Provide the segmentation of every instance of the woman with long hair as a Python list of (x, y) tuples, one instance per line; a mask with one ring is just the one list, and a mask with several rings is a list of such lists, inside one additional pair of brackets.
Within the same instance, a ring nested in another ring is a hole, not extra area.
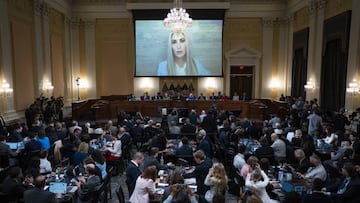
[(130, 202), (135, 203), (146, 203), (150, 201), (150, 195), (153, 195), (155, 192), (155, 181), (157, 176), (157, 172), (156, 167), (153, 165), (146, 168), (145, 168), (144, 172), (140, 175), (136, 181), (135, 188), (129, 200)]
[(205, 199), (210, 203), (211, 203), (215, 194), (225, 194), (227, 187), (228, 180), (224, 166), (222, 163), (215, 163), (212, 168), (210, 168), (207, 176), (204, 182), (206, 186), (210, 186), (210, 188), (205, 194)]
[(168, 45), (168, 49), (167, 60), (160, 63), (158, 67), (158, 76), (185, 76), (206, 75), (210, 75), (209, 71), (205, 69), (198, 59), (192, 57), (189, 47), (189, 40), (185, 32), (171, 32), (169, 36)]
[(103, 180), (107, 176), (106, 165), (106, 161), (105, 157), (100, 150), (94, 150), (92, 154), (91, 155), (91, 156), (95, 162), (95, 165), (100, 169)]
[(245, 185), (247, 187), (253, 187), (256, 192), (259, 196), (262, 201), (268, 203), (277, 203), (278, 201), (270, 199), (270, 198), (266, 191), (266, 187), (269, 183), (269, 179), (265, 172), (258, 168), (261, 168), (257, 165), (255, 170), (254, 170), (250, 173), (248, 173), (246, 178)]

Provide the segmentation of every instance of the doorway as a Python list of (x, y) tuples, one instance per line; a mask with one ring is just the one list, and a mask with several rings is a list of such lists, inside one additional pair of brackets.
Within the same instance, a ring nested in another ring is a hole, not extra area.
[(246, 100), (248, 100), (252, 99), (253, 95), (252, 96), (253, 90), (253, 74), (254, 66), (245, 66), (242, 65), (238, 66), (231, 66), (230, 79), (230, 93), (231, 99), (236, 91), (237, 92), (241, 100), (242, 98), (243, 93), (246, 93)]

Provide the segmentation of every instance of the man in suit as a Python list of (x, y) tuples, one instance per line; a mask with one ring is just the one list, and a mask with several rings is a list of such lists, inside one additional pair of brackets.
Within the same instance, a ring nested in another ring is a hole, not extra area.
[(184, 136), (181, 141), (182, 142), (182, 146), (177, 149), (176, 152), (176, 156), (180, 157), (183, 156), (192, 156), (193, 152), (193, 150), (191, 146), (189, 144), (188, 138), (185, 136)]
[(184, 134), (195, 134), (196, 130), (196, 127), (193, 125), (191, 123), (189, 118), (186, 118), (185, 123), (181, 128), (181, 133)]
[(206, 132), (203, 128), (202, 130), (200, 130), (197, 136), (198, 141), (199, 139), (199, 144), (196, 149), (197, 150), (201, 150), (205, 153), (206, 157), (211, 158), (212, 158), (211, 150), (211, 146), (206, 136)]
[(41, 175), (37, 177), (36, 177), (34, 181), (34, 185), (35, 187), (24, 192), (24, 202), (27, 203), (37, 202), (38, 203), (43, 203), (54, 202), (54, 203), (58, 202), (58, 199), (57, 199), (55, 194), (48, 191), (44, 190), (45, 182), (45, 177)]
[(336, 183), (325, 188), (323, 188), (323, 191), (329, 191), (330, 197), (336, 201), (334, 202), (341, 203), (339, 202), (353, 203), (360, 202), (360, 197), (358, 194), (360, 190), (360, 181), (358, 177), (356, 175), (356, 171), (355, 166), (351, 163), (345, 163), (341, 171), (343, 176), (343, 178), (339, 181)]
[(185, 179), (188, 178), (196, 178), (197, 188), (197, 193), (200, 195), (205, 195), (206, 191), (210, 188), (206, 186), (204, 182), (209, 170), (212, 166), (212, 162), (205, 154), (202, 150), (199, 150), (194, 153), (194, 160), (197, 165), (193, 170), (186, 171), (186, 173), (182, 175)]
[(134, 190), (137, 178), (142, 174), (141, 170), (139, 169), (139, 165), (141, 165), (144, 161), (144, 157), (143, 153), (139, 152), (136, 152), (133, 157), (131, 161), (129, 162), (127, 167), (126, 170), (126, 183), (128, 188), (129, 194), (129, 196), (131, 196)]
[(198, 98), (199, 101), (205, 101), (206, 99), (206, 97), (202, 94), (204, 93), (200, 93), (199, 97)]
[(140, 99), (144, 101), (145, 100), (150, 100), (150, 95), (149, 97), (148, 92), (145, 92), (143, 96), (139, 97), (142, 98)]
[(84, 202), (90, 201), (90, 202), (97, 199), (98, 197), (98, 193), (101, 186), (101, 182), (100, 177), (96, 175), (96, 169), (94, 164), (88, 164), (85, 166), (85, 170), (87, 178), (86, 180), (83, 176), (79, 177), (79, 181), (75, 183), (78, 188), (78, 192), (79, 198), (82, 201), (86, 201)]

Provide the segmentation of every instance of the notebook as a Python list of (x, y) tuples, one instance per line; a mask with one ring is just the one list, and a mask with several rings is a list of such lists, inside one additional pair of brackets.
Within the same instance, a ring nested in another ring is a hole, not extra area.
[(67, 184), (62, 182), (50, 182), (49, 187), (49, 191), (56, 194), (66, 194), (67, 190)]
[(9, 147), (11, 150), (17, 150), (18, 147), (18, 143), (16, 142), (6, 142), (6, 143)]

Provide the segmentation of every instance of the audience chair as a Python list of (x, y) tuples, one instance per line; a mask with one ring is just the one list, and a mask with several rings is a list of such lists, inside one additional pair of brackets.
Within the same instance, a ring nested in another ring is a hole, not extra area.
[(120, 203), (125, 203), (125, 198), (123, 190), (121, 186), (121, 184), (116, 192), (119, 202)]
[(112, 165), (107, 171), (107, 176), (106, 176), (104, 181), (105, 189), (106, 196), (107, 198), (109, 194), (109, 199), (112, 199), (111, 183), (112, 174), (114, 170), (114, 168)]

